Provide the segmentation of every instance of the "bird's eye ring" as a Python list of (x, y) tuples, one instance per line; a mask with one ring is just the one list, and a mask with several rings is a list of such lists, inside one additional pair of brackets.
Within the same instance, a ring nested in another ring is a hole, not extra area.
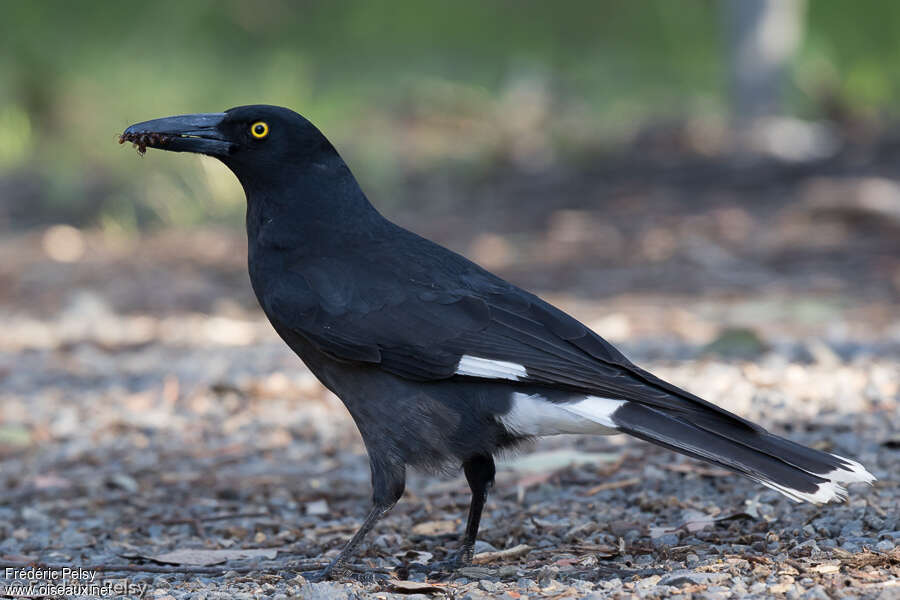
[(267, 123), (260, 121), (254, 123), (251, 127), (251, 133), (254, 138), (259, 139), (263, 139), (268, 135), (269, 131), (269, 127)]

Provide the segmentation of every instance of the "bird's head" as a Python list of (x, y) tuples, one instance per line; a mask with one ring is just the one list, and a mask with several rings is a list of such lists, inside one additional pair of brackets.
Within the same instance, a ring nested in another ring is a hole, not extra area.
[(316, 162), (324, 154), (337, 154), (322, 133), (304, 117), (287, 108), (265, 105), (251, 105), (233, 108), (221, 113), (202, 113), (166, 117), (134, 124), (127, 128), (119, 138), (120, 143), (131, 142), (143, 153), (148, 147), (171, 151), (205, 154), (220, 159), (245, 183), (245, 178), (262, 173), (270, 172), (273, 167)]
[(291, 232), (315, 225), (333, 232), (339, 230), (345, 234), (350, 231), (372, 232), (388, 223), (371, 205), (342, 158), (323, 134), (304, 117), (287, 108), (265, 105), (251, 105), (233, 108), (221, 113), (208, 113), (173, 116), (138, 123), (127, 128), (120, 136), (120, 143), (133, 142), (142, 153), (149, 147), (170, 151), (199, 153), (217, 158), (234, 172), (244, 189), (248, 202), (248, 230), (253, 238), (261, 222), (277, 222), (290, 239), (277, 242), (286, 246), (297, 243)]

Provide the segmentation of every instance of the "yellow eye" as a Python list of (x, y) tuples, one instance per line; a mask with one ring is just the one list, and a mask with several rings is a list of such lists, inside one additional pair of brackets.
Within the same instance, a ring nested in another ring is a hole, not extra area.
[(267, 123), (260, 121), (258, 121), (251, 126), (251, 133), (255, 139), (263, 139), (268, 135), (269, 131), (269, 127)]

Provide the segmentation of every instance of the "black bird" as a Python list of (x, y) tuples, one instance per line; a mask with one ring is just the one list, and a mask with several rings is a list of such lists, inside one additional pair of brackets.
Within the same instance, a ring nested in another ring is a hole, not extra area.
[(526, 438), (565, 433), (624, 433), (737, 472), (796, 501), (820, 503), (847, 498), (843, 483), (875, 480), (859, 462), (798, 445), (671, 384), (638, 367), (585, 325), (534, 295), (507, 282), (461, 256), (392, 223), (372, 206), (335, 148), (313, 124), (289, 109), (256, 104), (216, 113), (175, 116), (139, 123), (126, 129), (120, 140), (171, 151), (203, 153), (218, 158), (235, 173), (246, 193), (250, 280), (258, 301), (277, 332), (327, 387), (342, 399), (359, 429), (370, 457), (373, 505), (361, 527), (323, 574), (336, 575), (362, 539), (403, 494), (407, 466), (427, 468), (460, 463), (473, 494), (457, 564), (470, 562), (485, 498), (495, 476), (494, 454)]

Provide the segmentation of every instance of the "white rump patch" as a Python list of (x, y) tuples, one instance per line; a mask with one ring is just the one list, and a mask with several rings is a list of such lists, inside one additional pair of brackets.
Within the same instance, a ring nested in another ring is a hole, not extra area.
[(498, 416), (498, 420), (511, 432), (525, 436), (541, 436), (574, 433), (603, 434), (614, 434), (618, 432), (612, 420), (612, 415), (625, 401), (613, 400), (605, 398), (590, 396), (576, 402), (554, 403), (539, 395), (531, 395), (518, 392), (514, 392), (511, 399), (512, 405), (508, 413)]
[(527, 377), (527, 372), (524, 366), (515, 363), (495, 360), (465, 355), (464, 354), (457, 365), (456, 374), (476, 377), (480, 377), (494, 379), (503, 379), (516, 381)]
[(564, 409), (569, 411), (584, 418), (609, 428), (617, 428), (612, 419), (612, 416), (616, 410), (626, 403), (626, 401), (610, 399), (596, 396), (589, 396), (579, 402), (569, 403), (562, 405)]
[(817, 504), (827, 503), (831, 501), (845, 501), (848, 497), (847, 489), (841, 484), (858, 482), (871, 483), (877, 479), (858, 462), (836, 455), (832, 455), (842, 461), (848, 463), (847, 467), (833, 470), (825, 474), (813, 474), (829, 480), (818, 485), (816, 492), (802, 492), (767, 480), (757, 480), (763, 485), (779, 492), (791, 499), (798, 502), (805, 501)]

